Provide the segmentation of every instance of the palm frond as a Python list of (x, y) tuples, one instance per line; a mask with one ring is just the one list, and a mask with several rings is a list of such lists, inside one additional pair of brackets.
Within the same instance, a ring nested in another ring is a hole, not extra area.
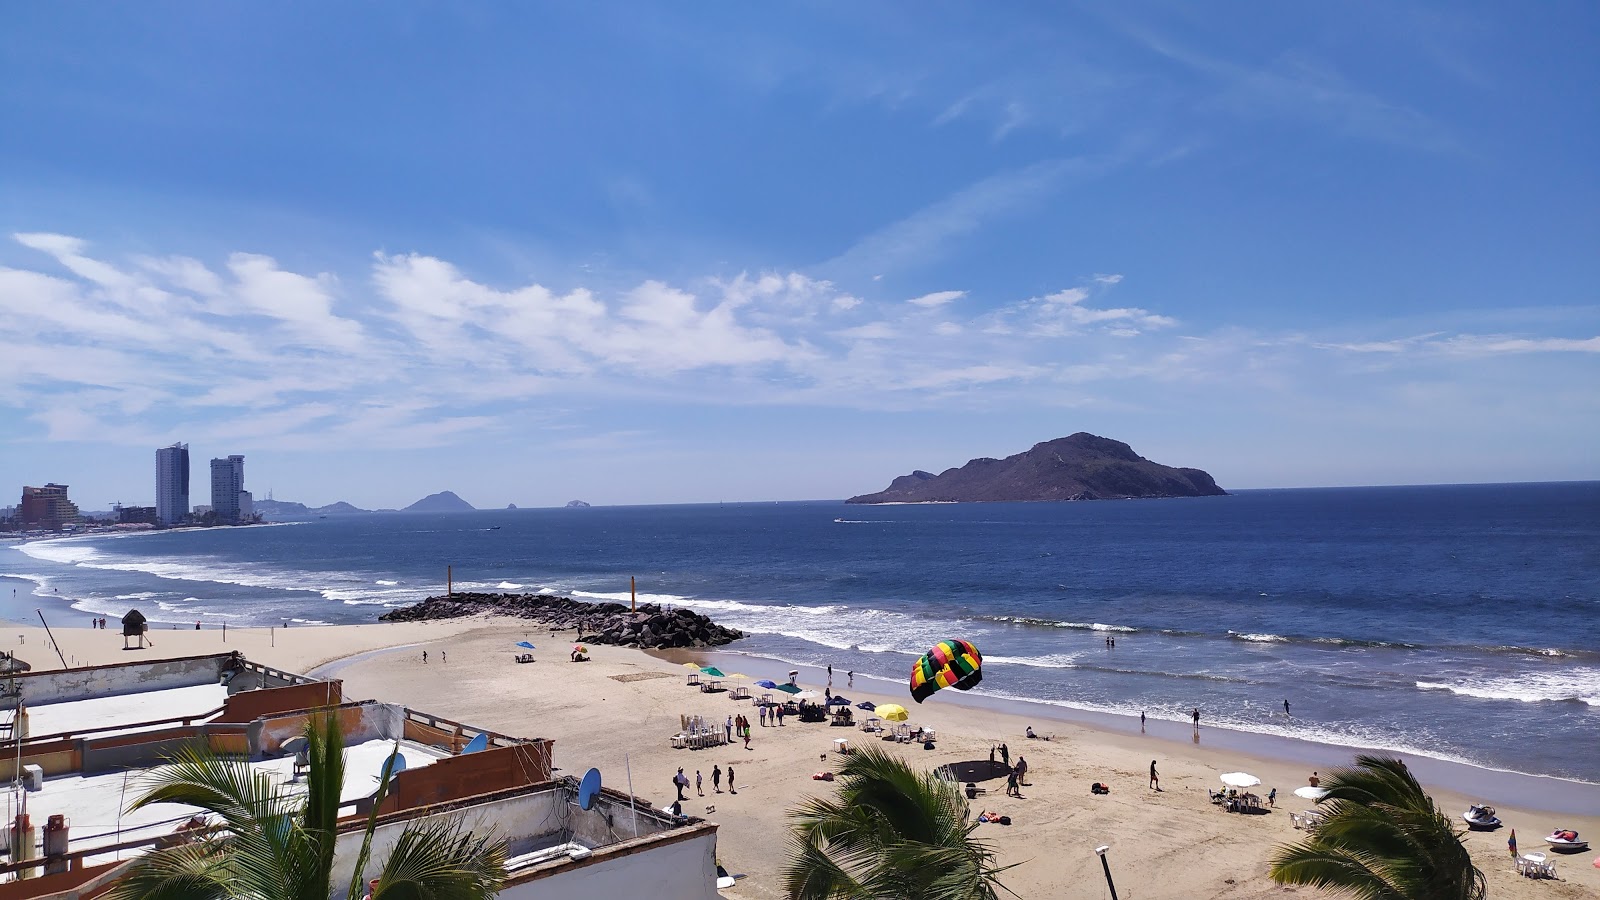
[(459, 819), (439, 819), (407, 826), (398, 838), (373, 891), (373, 900), (479, 900), (497, 893), (505, 880), (506, 843), (489, 835), (480, 835), (464, 830)]
[(989, 900), (997, 895), (999, 867), (993, 849), (973, 836), (976, 829), (959, 786), (912, 767), (902, 760), (870, 746), (849, 756), (839, 770), (835, 797), (806, 800), (791, 812), (791, 832), (782, 882), (789, 897), (811, 900), (854, 900), (858, 898), (929, 898), (937, 900)]
[(103, 896), (106, 900), (225, 900), (229, 897), (230, 871), (227, 859), (202, 842), (154, 851), (138, 858), (131, 864), (128, 874), (113, 885)]
[(1272, 860), (1271, 875), (1277, 883), (1312, 886), (1336, 891), (1359, 900), (1484, 900), (1486, 885), (1483, 873), (1474, 866), (1457, 830), (1398, 758), (1359, 754), (1353, 767), (1335, 771), (1322, 783), (1327, 792), (1321, 803), (1327, 815), (1315, 834), (1299, 844), (1280, 847)]

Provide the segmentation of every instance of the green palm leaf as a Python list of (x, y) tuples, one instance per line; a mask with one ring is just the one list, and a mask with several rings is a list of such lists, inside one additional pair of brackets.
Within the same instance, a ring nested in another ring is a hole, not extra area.
[[(158, 803), (180, 803), (200, 808), (215, 817), (217, 830), (201, 841), (145, 854), (131, 864), (127, 874), (104, 895), (109, 900), (329, 900), (337, 840), (340, 800), (345, 773), (343, 736), (334, 715), (317, 715), (308, 720), (305, 733), (309, 766), (304, 795), (277, 787), (264, 775), (253, 771), (245, 760), (220, 756), (203, 747), (185, 749), (149, 777), (147, 789), (129, 808), (136, 809)], [(504, 881), (505, 842), (466, 832), (456, 820), (443, 819), (408, 825), (400, 835), (380, 877), (379, 895), (389, 900), (488, 900)], [(360, 885), (378, 818), (370, 815), (352, 884)], [(388, 786), (385, 781), (377, 799), (380, 804)]]
[(860, 898), (929, 898), (933, 900), (988, 900), (997, 896), (998, 876), (1006, 867), (997, 866), (993, 850), (972, 836), (978, 825), (968, 822), (968, 807), (958, 785), (916, 770), (900, 759), (870, 746), (849, 756), (840, 769), (835, 798), (810, 798), (791, 813), (791, 832), (783, 882), (787, 895), (798, 900), (856, 900)]
[(1321, 803), (1328, 815), (1313, 835), (1301, 843), (1280, 847), (1272, 860), (1271, 876), (1280, 884), (1294, 884), (1329, 889), (1360, 900), (1482, 900), (1487, 895), (1484, 874), (1473, 865), (1457, 829), (1438, 809), (1400, 759), (1360, 754), (1354, 767), (1333, 772), (1322, 785), (1328, 791)]

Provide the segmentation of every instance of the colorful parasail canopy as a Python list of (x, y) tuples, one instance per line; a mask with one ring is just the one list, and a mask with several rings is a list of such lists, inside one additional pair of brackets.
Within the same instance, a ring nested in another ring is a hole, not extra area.
[(939, 690), (948, 687), (966, 691), (981, 682), (981, 655), (975, 646), (963, 640), (946, 640), (935, 645), (913, 664), (910, 681), (911, 695), (916, 702), (920, 703)]

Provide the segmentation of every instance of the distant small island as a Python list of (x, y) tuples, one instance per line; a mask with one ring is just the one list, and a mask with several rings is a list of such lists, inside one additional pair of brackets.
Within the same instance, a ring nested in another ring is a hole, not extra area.
[(447, 490), (429, 495), (406, 507), (404, 511), (413, 512), (462, 512), (476, 510), (473, 506), (452, 492)]
[(919, 470), (897, 478), (883, 491), (851, 497), (845, 502), (855, 504), (961, 502), (1018, 502), (1213, 496), (1226, 496), (1208, 472), (1193, 468), (1175, 468), (1155, 463), (1137, 455), (1128, 444), (1081, 431), (1070, 436), (1040, 443), (1027, 451), (1003, 459), (979, 458), (936, 475)]
[(578, 508), (590, 508), (592, 504), (581, 500), (573, 500), (565, 504), (565, 508), (573, 509)]

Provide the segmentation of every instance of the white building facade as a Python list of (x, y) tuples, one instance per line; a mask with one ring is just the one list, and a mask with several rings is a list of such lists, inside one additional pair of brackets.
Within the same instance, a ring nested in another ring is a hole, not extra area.
[(211, 507), (219, 522), (231, 524), (242, 520), (241, 502), (247, 496), (244, 490), (244, 457), (240, 455), (231, 455), (225, 459), (215, 458), (211, 460)]
[(190, 512), (190, 464), (187, 444), (176, 443), (171, 446), (158, 449), (156, 453), (156, 504), (158, 522), (163, 525), (173, 525), (181, 523)]

